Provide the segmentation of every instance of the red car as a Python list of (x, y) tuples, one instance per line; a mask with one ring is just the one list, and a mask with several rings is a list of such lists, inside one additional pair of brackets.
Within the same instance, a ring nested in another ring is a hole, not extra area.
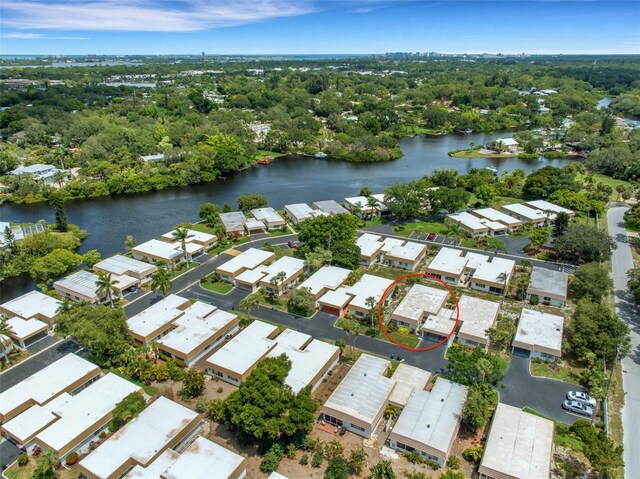
[(429, 241), (433, 241), (435, 239), (436, 235), (433, 231), (432, 233), (429, 233), (427, 238)]
[(290, 248), (295, 249), (297, 246), (296, 242), (292, 241), (289, 241), (287, 244)]

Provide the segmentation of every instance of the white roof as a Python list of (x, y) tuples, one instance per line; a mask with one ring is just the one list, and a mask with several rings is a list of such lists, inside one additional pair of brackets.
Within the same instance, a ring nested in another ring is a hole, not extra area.
[(42, 321), (35, 319), (30, 319), (26, 320), (18, 317), (14, 317), (7, 320), (7, 324), (12, 332), (11, 336), (23, 340), (28, 338), (35, 334), (48, 329), (48, 325)]
[(52, 412), (61, 418), (36, 435), (36, 441), (52, 448), (57, 452), (68, 446), (76, 446), (72, 442), (81, 436), (85, 439), (95, 432), (96, 424), (113, 410), (117, 403), (133, 392), (140, 391), (142, 388), (112, 373), (104, 376), (77, 394), (69, 398), (64, 404), (60, 404), (58, 409)]
[(461, 276), (466, 265), (467, 261), (462, 255), (462, 251), (449, 248), (443, 247), (438, 252), (429, 265), (427, 271), (431, 269), (457, 276)]
[(147, 275), (156, 271), (158, 267), (123, 255), (116, 255), (109, 258), (105, 259), (94, 265), (94, 270), (97, 269), (103, 270), (111, 273), (115, 275), (123, 275), (133, 273), (141, 275)]
[(391, 377), (392, 380), (397, 382), (389, 398), (390, 402), (403, 406), (407, 403), (411, 395), (414, 390), (423, 390), (428, 383), (431, 377), (431, 373), (422, 369), (404, 363), (400, 363)]
[(279, 272), (284, 272), (286, 275), (283, 281), (287, 280), (304, 269), (305, 265), (304, 260), (287, 256), (284, 256), (265, 268), (260, 268), (265, 274), (263, 281), (269, 282), (272, 277), (276, 276)]
[(324, 266), (304, 281), (297, 289), (307, 289), (314, 296), (321, 292), (323, 289), (334, 290), (344, 283), (350, 273), (350, 270), (334, 266)]
[[(386, 251), (386, 255), (401, 259), (404, 259), (411, 262), (415, 261), (424, 253), (427, 248), (426, 245), (414, 242), (408, 241), (403, 244), (397, 244), (393, 245)], [(385, 248), (386, 246), (386, 240), (385, 242)]]
[(243, 375), (250, 369), (273, 348), (276, 344), (275, 340), (269, 339), (278, 329), (276, 326), (256, 320), (248, 326), (223, 346), (206, 360), (207, 366), (215, 369), (219, 367), (233, 372), (239, 375)]
[(571, 210), (554, 204), (543, 200), (536, 200), (534, 201), (530, 201), (526, 203), (528, 205), (534, 208), (543, 212), (547, 210), (551, 211), (555, 213), (565, 213), (571, 215), (575, 213)]
[(145, 337), (157, 330), (168, 323), (172, 322), (178, 317), (185, 313), (181, 308), (189, 301), (175, 294), (171, 294), (137, 314), (127, 320), (128, 326), (132, 333), (140, 336)]
[(201, 479), (210, 479), (213, 473), (217, 479), (228, 479), (244, 461), (244, 457), (203, 437), (198, 437), (187, 449), (178, 456), (166, 471), (161, 474), (161, 477), (168, 479), (176, 478)]
[(19, 175), (24, 173), (37, 174), (41, 174), (51, 170), (55, 172), (59, 170), (53, 165), (49, 164), (35, 164), (27, 166), (19, 166), (10, 172), (8, 174)]
[(248, 218), (245, 222), (245, 227), (249, 230), (260, 229), (264, 229), (265, 227), (265, 223), (256, 219), (250, 218)]
[(361, 210), (366, 210), (374, 208), (368, 204), (368, 198), (363, 196), (358, 196), (354, 197), (344, 198), (345, 202), (352, 206), (353, 208), (357, 208)]
[(459, 313), (459, 319), (462, 325), (458, 333), (474, 337), (487, 339), (488, 337), (486, 330), (493, 327), (495, 324), (500, 306), (498, 302), (484, 300), (467, 295), (463, 295), (458, 301)]
[(399, 417), (391, 435), (405, 437), (417, 443), (442, 452), (444, 456), (449, 453), (449, 448), (460, 424), (462, 411), (467, 393), (466, 387), (443, 378), (438, 378), (431, 392), (416, 389), (411, 396)]
[(266, 262), (275, 256), (274, 253), (254, 248), (250, 248), (228, 261), (217, 268), (222, 271), (234, 274), (243, 269), (253, 269)]
[(519, 319), (514, 341), (532, 346), (533, 350), (537, 350), (538, 346), (555, 351), (560, 352), (562, 348), (562, 340), (564, 317), (524, 308)]
[(251, 210), (251, 212), (255, 218), (255, 219), (263, 222), (281, 224), (285, 224), (284, 219), (280, 216), (276, 210), (271, 207), (267, 207), (265, 208), (260, 208)]
[(74, 354), (68, 354), (12, 387), (0, 393), (0, 414), (4, 415), (21, 405), (32, 401), (37, 404), (43, 405), (92, 371), (98, 373), (99, 369), (96, 365)]
[(298, 221), (299, 221), (314, 217), (318, 212), (305, 203), (298, 203), (296, 204), (290, 204), (285, 206), (285, 209)]
[(163, 241), (153, 239), (132, 248), (133, 252), (138, 252), (143, 255), (150, 255), (161, 258), (168, 261), (171, 261), (179, 257), (183, 254), (180, 245)]
[(197, 417), (197, 413), (162, 396), (157, 399), (143, 411), (80, 462), (83, 467), (99, 478), (108, 478), (131, 459), (144, 467), (177, 436)]
[(473, 252), (467, 252), (465, 256), (467, 263), (465, 267), (466, 270), (475, 270), (479, 268), (483, 264), (489, 261), (490, 257), (486, 255)]
[(67, 402), (71, 396), (64, 392), (62, 395), (54, 399), (44, 406), (34, 405), (9, 421), (2, 424), (2, 431), (10, 435), (16, 440), (24, 444), (30, 442), (35, 436), (40, 431), (59, 419), (52, 411), (52, 407), (56, 407), (53, 403)]
[(384, 204), (385, 196), (383, 193), (371, 194), (370, 196), (374, 198), (379, 202), (376, 206), (379, 210), (384, 211), (388, 209), (386, 205)]
[(394, 282), (393, 280), (379, 277), (367, 274), (364, 274), (358, 282), (349, 288), (349, 292), (356, 296), (350, 301), (350, 306), (355, 306), (366, 309), (370, 308), (366, 305), (368, 297), (374, 297), (376, 305), (380, 300), (386, 289), (390, 287)]
[(497, 278), (503, 273), (508, 275), (506, 282), (507, 285), (511, 278), (512, 272), (516, 261), (495, 257), (489, 262), (483, 262), (479, 264), (473, 275), (473, 280), (478, 280), (478, 279), (490, 282), (499, 283), (505, 282)]
[(561, 296), (565, 299), (567, 298), (568, 280), (568, 274), (563, 272), (550, 270), (545, 268), (537, 267), (533, 267), (528, 290), (532, 290), (549, 293), (555, 295)]
[(377, 252), (384, 246), (384, 242), (382, 236), (366, 233), (357, 238), (356, 245), (360, 248), (362, 256), (370, 257)]
[[(484, 221), (479, 218), (466, 212), (460, 212), (462, 213), (451, 214), (447, 214), (446, 217), (474, 231), (486, 231), (490, 228), (482, 222)], [(503, 227), (505, 226), (501, 225)]]
[(554, 426), (552, 421), (526, 412), (516, 408), (499, 402), (492, 421), (480, 466), (480, 473), (496, 471), (501, 475), (521, 479), (548, 479), (550, 472), (553, 446)]
[(220, 213), (219, 217), (223, 225), (226, 230), (241, 229), (244, 225), (247, 219), (243, 212), (237, 211), (233, 212), (225, 213)]
[[(188, 234), (190, 237), (185, 240), (186, 243), (190, 243), (194, 242), (201, 243), (206, 243), (217, 240), (217, 236), (215, 235), (190, 229), (187, 229)], [(180, 241), (173, 238), (173, 233), (177, 230), (173, 230), (166, 233), (161, 236), (161, 240), (162, 239), (169, 242), (180, 244)]]
[(369, 424), (373, 422), (376, 417), (385, 406), (395, 384), (393, 380), (384, 376), (385, 372), (390, 365), (388, 360), (369, 355), (365, 353), (360, 356), (356, 362), (325, 403), (324, 407), (336, 410)]
[(481, 209), (474, 210), (474, 214), (478, 215), (495, 222), (500, 222), (511, 227), (521, 225), (521, 221), (493, 208), (485, 208)]
[(441, 309), (449, 294), (448, 291), (418, 284), (414, 284), (393, 313), (394, 317), (396, 315), (406, 318), (409, 318), (419, 322), (425, 313), (432, 314), (436, 314)]
[(236, 280), (247, 284), (256, 285), (261, 279), (265, 277), (266, 273), (259, 268), (251, 270), (246, 270), (240, 274), (236, 276)]
[(54, 318), (58, 309), (62, 303), (56, 299), (37, 291), (32, 291), (17, 298), (2, 304), (2, 308), (24, 319), (29, 319), (39, 314), (47, 318)]
[(341, 287), (334, 291), (329, 291), (322, 296), (319, 301), (326, 305), (341, 308), (353, 298), (353, 294), (350, 293), (350, 287)]
[(456, 321), (455, 310), (443, 308), (436, 314), (428, 316), (420, 330), (422, 330), (445, 337), (451, 333), (456, 326), (455, 321)]
[(288, 479), (287, 477), (274, 471), (275, 472), (272, 472), (268, 478), (269, 479)]
[(177, 327), (157, 341), (159, 344), (181, 353), (185, 355), (189, 355), (204, 343), (209, 340), (220, 330), (224, 330), (233, 322), (237, 319), (236, 315), (218, 309), (214, 306), (201, 302), (196, 302), (190, 307), (186, 309), (183, 315), (176, 319), (173, 324)]
[(502, 208), (510, 212), (514, 213), (523, 217), (529, 220), (539, 220), (546, 219), (546, 215), (542, 211), (534, 209), (518, 203), (503, 205)]
[(337, 201), (333, 200), (325, 200), (323, 201), (317, 201), (313, 203), (313, 207), (320, 210), (332, 215), (348, 213), (348, 210), (341, 206)]
[(499, 142), (506, 146), (517, 146), (518, 144), (518, 142), (513, 138), (502, 138), (500, 139), (496, 139), (495, 142)]

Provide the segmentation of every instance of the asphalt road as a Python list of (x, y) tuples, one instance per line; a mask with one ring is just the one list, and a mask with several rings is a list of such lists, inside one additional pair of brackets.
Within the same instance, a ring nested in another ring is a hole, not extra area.
[(616, 310), (620, 318), (627, 322), (631, 331), (632, 350), (630, 355), (622, 360), (623, 376), (623, 386), (625, 393), (625, 402), (622, 412), (622, 416), (624, 428), (624, 446), (625, 478), (634, 479), (640, 478), (640, 456), (637, 451), (640, 443), (640, 307), (635, 303), (627, 286), (627, 271), (633, 267), (633, 259), (626, 232), (624, 228), (623, 215), (627, 207), (616, 207), (608, 210), (607, 217), (609, 233), (617, 244), (612, 257), (612, 269), (614, 284)]

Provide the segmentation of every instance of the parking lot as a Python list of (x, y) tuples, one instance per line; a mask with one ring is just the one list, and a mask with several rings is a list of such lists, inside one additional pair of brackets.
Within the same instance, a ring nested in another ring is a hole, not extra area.
[(450, 246), (457, 246), (461, 243), (455, 241), (453, 238), (449, 238), (441, 235), (436, 235), (431, 239), (429, 239), (429, 234), (421, 234), (413, 232), (409, 236), (410, 240), (411, 239), (422, 241), (427, 241), (439, 244)]

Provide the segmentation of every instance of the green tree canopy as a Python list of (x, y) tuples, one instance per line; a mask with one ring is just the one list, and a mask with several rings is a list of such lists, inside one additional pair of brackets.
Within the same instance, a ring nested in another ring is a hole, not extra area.
[(570, 284), (570, 291), (576, 300), (587, 297), (599, 303), (604, 296), (608, 295), (613, 289), (613, 281), (610, 276), (608, 268), (598, 263), (588, 263), (577, 268)]
[(266, 207), (269, 205), (268, 200), (266, 196), (256, 193), (249, 193), (251, 194), (239, 195), (237, 198), (238, 209), (242, 211), (246, 212), (253, 209)]
[(555, 238), (553, 245), (558, 259), (572, 263), (586, 262), (605, 261), (609, 259), (612, 254), (612, 250), (616, 248), (616, 244), (613, 240), (607, 233), (585, 225), (569, 226), (563, 235)]
[(52, 281), (76, 269), (84, 261), (81, 255), (65, 249), (56, 249), (40, 258), (36, 259), (30, 269), (30, 274), (35, 283), (42, 288), (47, 288)]

